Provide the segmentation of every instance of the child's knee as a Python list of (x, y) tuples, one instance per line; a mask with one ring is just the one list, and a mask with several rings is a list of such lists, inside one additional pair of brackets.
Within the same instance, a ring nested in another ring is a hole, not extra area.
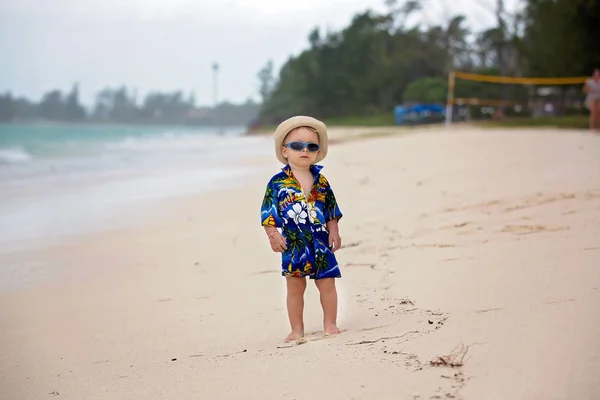
[(320, 292), (328, 292), (335, 291), (335, 279), (333, 278), (322, 278), (324, 279), (319, 279), (315, 281), (317, 287)]
[(292, 293), (303, 294), (306, 288), (306, 280), (303, 278), (288, 277), (287, 280), (287, 286), (288, 292)]

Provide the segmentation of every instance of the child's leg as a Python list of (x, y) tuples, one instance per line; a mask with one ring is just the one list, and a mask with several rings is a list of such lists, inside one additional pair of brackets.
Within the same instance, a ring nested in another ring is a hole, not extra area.
[(286, 277), (287, 285), (287, 307), (288, 315), (292, 331), (285, 340), (285, 342), (294, 341), (300, 338), (304, 335), (303, 313), (304, 303), (304, 294), (306, 287), (306, 282), (305, 278)]
[(320, 293), (320, 299), (324, 314), (323, 322), (324, 324), (324, 333), (328, 335), (340, 333), (340, 332), (337, 326), (337, 293), (335, 285), (335, 278), (323, 278), (315, 281), (317, 287)]

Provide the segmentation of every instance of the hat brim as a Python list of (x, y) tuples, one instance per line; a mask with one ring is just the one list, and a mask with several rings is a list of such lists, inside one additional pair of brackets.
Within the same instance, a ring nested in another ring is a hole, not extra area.
[(315, 163), (322, 161), (326, 157), (328, 149), (328, 138), (326, 125), (322, 122), (312, 117), (304, 116), (295, 116), (284, 121), (277, 127), (274, 136), (275, 151), (277, 158), (281, 163), (285, 164), (289, 163), (283, 155), (281, 147), (282, 147), (286, 136), (290, 131), (299, 127), (306, 126), (313, 128), (317, 133), (319, 137), (319, 141), (320, 149), (316, 159)]

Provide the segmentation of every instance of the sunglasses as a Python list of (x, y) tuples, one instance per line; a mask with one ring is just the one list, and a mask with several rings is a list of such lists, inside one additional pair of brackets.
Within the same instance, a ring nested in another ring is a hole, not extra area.
[(285, 144), (283, 145), (296, 151), (301, 151), (306, 148), (309, 152), (315, 152), (319, 151), (320, 147), (319, 144), (312, 142), (307, 142), (309, 143), (303, 142), (296, 141)]

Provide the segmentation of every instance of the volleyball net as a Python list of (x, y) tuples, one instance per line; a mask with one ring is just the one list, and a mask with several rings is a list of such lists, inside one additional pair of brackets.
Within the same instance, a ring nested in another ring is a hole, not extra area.
[(446, 108), (446, 125), (450, 125), (453, 120), (463, 120), (492, 118), (505, 113), (511, 116), (533, 117), (552, 114), (556, 104), (564, 105), (576, 109), (582, 108), (584, 96), (581, 89), (588, 77), (537, 78), (515, 77), (475, 74), (458, 71), (451, 71), (448, 75), (448, 88)]

